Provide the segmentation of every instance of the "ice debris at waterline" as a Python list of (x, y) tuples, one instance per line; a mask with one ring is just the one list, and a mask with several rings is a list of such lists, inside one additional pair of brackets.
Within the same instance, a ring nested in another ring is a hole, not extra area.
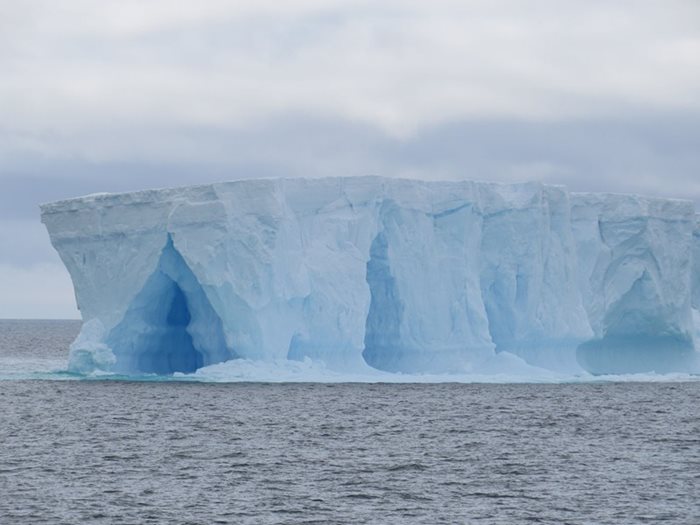
[(546, 369), (558, 373), (624, 374), (629, 373), (697, 373), (700, 336), (700, 224), (690, 201), (611, 194), (571, 193), (562, 187), (536, 183), (500, 184), (463, 181), (436, 182), (368, 177), (347, 178), (246, 180), (172, 189), (94, 195), (43, 205), (42, 216), (54, 245), (70, 273), (85, 326), (71, 348), (69, 368), (77, 373), (98, 370), (121, 374), (157, 374), (192, 373), (204, 367), (236, 359), (256, 362), (322, 362), (324, 371), (361, 374), (373, 369), (406, 374), (510, 373), (515, 362), (522, 371)]

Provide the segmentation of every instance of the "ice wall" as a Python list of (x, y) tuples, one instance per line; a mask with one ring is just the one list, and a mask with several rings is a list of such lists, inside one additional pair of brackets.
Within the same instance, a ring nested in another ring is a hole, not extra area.
[(577, 346), (591, 337), (592, 333), (576, 282), (572, 277), (578, 274), (575, 245), (570, 226), (570, 205), (568, 193), (561, 187), (528, 184), (524, 185), (482, 185), (482, 205), (483, 221), (480, 274), (481, 292), (489, 319), (489, 332), (498, 350), (519, 354), (531, 363), (552, 368), (569, 368), (575, 363), (574, 356)]
[(370, 367), (393, 372), (463, 372), (477, 369), (500, 353), (514, 353), (532, 365), (558, 370), (607, 372), (682, 368), (694, 359), (692, 305), (698, 306), (698, 235), (693, 206), (689, 202), (614, 195), (569, 194), (564, 188), (533, 183), (506, 185), (470, 182), (433, 182), (358, 176), (354, 178), (252, 180), (114, 195), (101, 194), (44, 205), (41, 217), (73, 280), (85, 328), (71, 350), (71, 368), (80, 372), (96, 368), (123, 373), (186, 373), (206, 365), (237, 358), (260, 360), (320, 360), (334, 370), (355, 371)]
[(413, 181), (387, 181), (372, 214), (375, 218), (371, 248), (361, 256), (366, 263), (366, 279), (371, 299), (366, 318), (363, 357), (370, 365), (384, 370), (410, 372), (456, 370), (492, 355), (494, 346), (488, 333), (488, 321), (479, 290), (479, 271), (482, 222), (479, 188), (473, 184), (454, 185), (447, 193), (444, 187)]

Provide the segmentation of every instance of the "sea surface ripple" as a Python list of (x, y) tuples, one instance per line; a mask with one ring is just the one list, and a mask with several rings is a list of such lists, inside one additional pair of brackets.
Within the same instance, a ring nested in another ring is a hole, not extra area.
[[(591, 524), (666, 523), (698, 525), (700, 517), (700, 383), (462, 384), (303, 384), (14, 380), (0, 382), (0, 524), (245, 524), (348, 523), (357, 524), (548, 523)], [(28, 347), (39, 344), (44, 336), (32, 334)]]

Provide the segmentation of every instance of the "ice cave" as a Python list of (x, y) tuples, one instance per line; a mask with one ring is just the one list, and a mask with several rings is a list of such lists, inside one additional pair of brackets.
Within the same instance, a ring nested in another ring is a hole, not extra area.
[(167, 375), (177, 372), (190, 373), (204, 366), (235, 358), (235, 353), (227, 347), (220, 319), (210, 305), (204, 291), (182, 257), (174, 248), (172, 240), (169, 236), (156, 269), (130, 304), (121, 322), (112, 330), (107, 338), (107, 344), (112, 350), (116, 359), (115, 371), (121, 373), (149, 373)]

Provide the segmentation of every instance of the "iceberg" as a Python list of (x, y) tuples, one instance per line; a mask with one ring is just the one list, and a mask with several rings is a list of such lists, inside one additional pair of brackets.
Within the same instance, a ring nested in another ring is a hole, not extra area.
[(700, 222), (691, 201), (611, 194), (572, 193), (560, 186), (537, 183), (502, 184), (467, 181), (428, 181), (371, 177), (344, 177), (319, 179), (260, 179), (118, 194), (97, 194), (42, 205), (41, 212), (52, 242), (70, 273), (84, 326), (71, 348), (69, 369), (82, 373), (98, 370), (121, 374), (190, 374), (225, 362), (318, 363), (330, 374), (375, 372), (403, 374), (508, 373), (508, 363), (555, 373), (612, 374), (655, 372), (691, 372), (698, 369), (700, 313)]

